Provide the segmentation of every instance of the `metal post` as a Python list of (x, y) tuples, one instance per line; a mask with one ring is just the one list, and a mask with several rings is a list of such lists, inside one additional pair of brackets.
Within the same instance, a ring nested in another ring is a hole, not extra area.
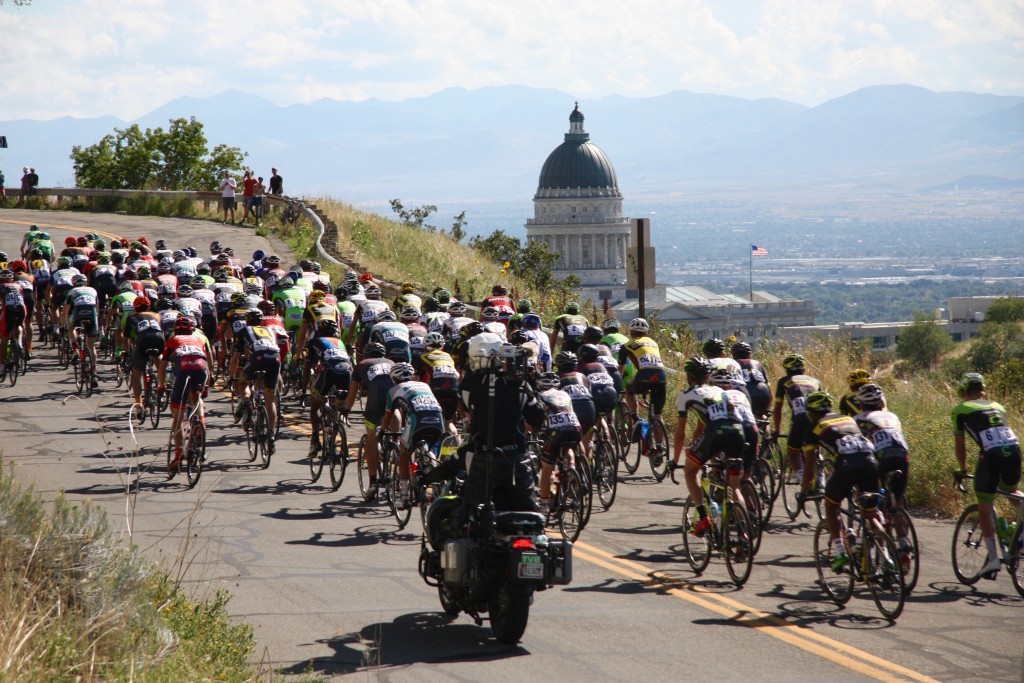
[(638, 305), (639, 317), (646, 318), (645, 307), (645, 271), (644, 246), (646, 242), (644, 232), (645, 221), (642, 219), (637, 222), (638, 247), (637, 248), (637, 261), (638, 271), (637, 275), (638, 295)]

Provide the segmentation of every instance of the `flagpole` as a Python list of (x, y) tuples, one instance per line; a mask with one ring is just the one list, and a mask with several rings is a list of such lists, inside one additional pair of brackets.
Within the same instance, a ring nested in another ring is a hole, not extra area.
[(753, 302), (752, 287), (752, 256), (754, 248), (754, 245), (750, 245), (750, 247), (748, 251), (749, 263), (748, 275), (749, 279), (749, 297), (751, 302)]

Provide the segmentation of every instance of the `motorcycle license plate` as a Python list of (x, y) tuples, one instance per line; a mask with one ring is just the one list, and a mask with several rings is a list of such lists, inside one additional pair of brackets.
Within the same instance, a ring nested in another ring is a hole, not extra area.
[(518, 578), (523, 579), (536, 579), (540, 580), (544, 578), (544, 565), (539, 554), (522, 554), (518, 566)]

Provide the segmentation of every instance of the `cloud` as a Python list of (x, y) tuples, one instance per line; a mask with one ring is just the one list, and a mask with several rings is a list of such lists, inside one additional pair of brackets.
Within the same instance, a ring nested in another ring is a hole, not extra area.
[(283, 105), (326, 97), (399, 99), (426, 95), (451, 86), (471, 88), (510, 83), (562, 89), (576, 96), (653, 95), (681, 88), (747, 97), (776, 96), (812, 104), (874, 83), (908, 82), (938, 90), (957, 89), (1023, 95), (1024, 12), (1019, 3), (996, 0), (875, 0), (853, 3), (836, 0), (739, 0), (725, 3), (708, 0), (636, 0), (627, 7), (614, 0), (593, 0), (585, 5), (534, 0), (483, 3), (476, 0), (281, 0), (271, 3), (248, 0), (50, 0), (19, 9), (8, 3), (0, 8), (0, 60), (7, 76), (0, 84), (0, 119), (112, 114), (130, 120), (180, 95), (207, 96), (231, 87), (265, 96)]

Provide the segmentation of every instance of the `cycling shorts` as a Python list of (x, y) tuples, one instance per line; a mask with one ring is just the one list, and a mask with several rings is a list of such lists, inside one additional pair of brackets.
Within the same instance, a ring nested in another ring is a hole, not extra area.
[(87, 307), (89, 308), (75, 309), (73, 313), (71, 327), (76, 328), (81, 324), (85, 331), (86, 336), (91, 339), (99, 337), (100, 331), (98, 321), (98, 313), (96, 307)]
[(548, 429), (545, 434), (544, 447), (540, 458), (543, 463), (550, 465), (554, 465), (562, 451), (566, 447), (578, 446), (581, 438), (581, 432), (579, 427), (572, 426), (555, 429)]
[[(848, 496), (855, 486), (861, 493), (878, 492), (879, 488), (877, 463), (872, 453), (864, 451), (840, 456), (836, 461), (833, 474), (826, 483), (824, 495), (828, 502), (838, 505)], [(865, 506), (866, 509), (874, 509), (877, 504), (873, 501)]]
[(386, 403), (387, 395), (385, 391), (376, 392), (368, 391), (364, 405), (364, 425), (370, 430), (375, 429), (380, 423), (383, 416), (386, 411)]
[(1013, 490), (1021, 480), (1021, 450), (1019, 444), (1000, 448), (996, 448), (979, 454), (979, 459), (975, 471), (974, 487), (976, 495), (978, 501), (987, 503), (994, 500), (996, 490), (1001, 484), (1004, 489)]
[(9, 338), (15, 329), (15, 328), (24, 323), (26, 314), (24, 308), (19, 306), (15, 307), (4, 307), (3, 315), (0, 318), (0, 334), (5, 338)]
[(805, 414), (793, 416), (791, 422), (787, 439), (787, 448), (791, 450), (801, 451), (805, 442), (809, 425), (809, 417)]
[(170, 403), (172, 410), (181, 409), (187, 402), (186, 389), (189, 393), (201, 391), (205, 385), (207, 380), (207, 370), (203, 369), (196, 370), (176, 371), (172, 389)]
[(743, 464), (745, 472), (752, 472), (754, 463), (757, 456), (759, 437), (759, 431), (756, 424), (750, 424), (744, 423), (743, 428), (745, 443), (745, 447), (743, 455)]
[(244, 376), (250, 381), (254, 380), (256, 373), (260, 371), (264, 371), (264, 388), (268, 391), (272, 391), (276, 390), (279, 380), (281, 369), (280, 359), (276, 354), (272, 355), (268, 354), (259, 354), (250, 358), (243, 370)]
[(743, 428), (740, 423), (723, 422), (717, 424), (713, 423), (701, 435), (691, 448), (688, 458), (697, 463), (703, 465), (718, 453), (722, 453), (726, 459), (731, 458), (743, 459), (746, 446)]
[(52, 286), (51, 295), (51, 306), (59, 308), (63, 306), (65, 302), (67, 293), (73, 288), (69, 285)]
[(311, 395), (316, 399), (320, 400), (325, 398), (332, 388), (335, 390), (336, 396), (342, 399), (346, 398), (351, 379), (351, 372), (334, 372), (328, 369), (324, 369), (313, 380), (311, 391)]
[(441, 439), (444, 429), (444, 419), (440, 411), (432, 410), (430, 411), (415, 411), (405, 415), (400, 437), (402, 446), (410, 451), (420, 440), (432, 445)]
[(636, 375), (627, 387), (627, 392), (636, 395), (649, 392), (652, 415), (661, 415), (666, 402), (666, 374), (663, 368), (646, 368), (637, 371)]
[(752, 412), (758, 417), (769, 415), (772, 410), (772, 393), (770, 388), (764, 383), (750, 383), (746, 385), (750, 399)]
[(133, 370), (143, 371), (146, 366), (148, 358), (147, 351), (152, 350), (157, 350), (157, 358), (164, 348), (165, 342), (162, 336), (155, 334), (147, 334), (136, 339), (134, 343), (134, 352), (132, 357), (131, 366)]
[(891, 472), (899, 472), (900, 474), (892, 477), (890, 484), (890, 490), (896, 499), (902, 498), (906, 489), (909, 464), (909, 458), (905, 450), (901, 448), (888, 451), (876, 451), (875, 455), (877, 462), (878, 478), (881, 485), (885, 483), (886, 476)]
[(23, 290), (22, 293), (27, 316), (30, 320), (33, 316), (35, 309), (36, 298), (34, 290)]
[(578, 400), (572, 402), (573, 410), (580, 424), (581, 435), (585, 436), (590, 432), (596, 422), (596, 414), (595, 406), (592, 400)]

